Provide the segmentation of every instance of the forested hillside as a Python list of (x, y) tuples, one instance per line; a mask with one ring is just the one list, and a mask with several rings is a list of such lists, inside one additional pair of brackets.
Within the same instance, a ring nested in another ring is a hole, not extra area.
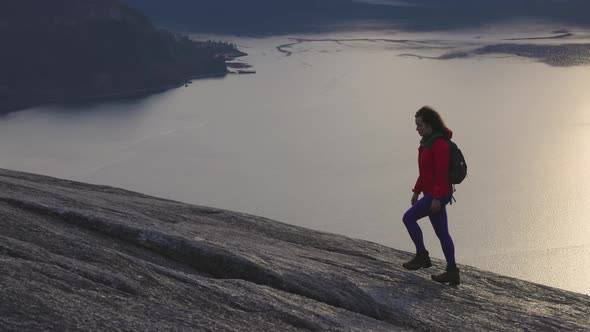
[(3, 42), (0, 58), (0, 112), (47, 102), (56, 102), (112, 95), (123, 95), (158, 89), (180, 84), (195, 76), (226, 73), (225, 57), (239, 54), (234, 45), (216, 42), (195, 42), (179, 34), (155, 28), (147, 17), (116, 0), (5, 0), (0, 3), (0, 37)]

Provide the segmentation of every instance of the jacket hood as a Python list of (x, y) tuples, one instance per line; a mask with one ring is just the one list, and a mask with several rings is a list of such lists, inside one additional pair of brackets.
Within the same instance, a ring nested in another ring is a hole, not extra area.
[(424, 148), (430, 148), (435, 141), (440, 138), (447, 139), (451, 139), (453, 135), (453, 133), (450, 129), (446, 128), (444, 133), (438, 132), (436, 132), (427, 137), (423, 137), (420, 142), (420, 146)]
[(451, 130), (447, 128), (446, 129), (446, 137), (447, 139), (451, 139), (453, 135), (453, 134), (452, 130)]

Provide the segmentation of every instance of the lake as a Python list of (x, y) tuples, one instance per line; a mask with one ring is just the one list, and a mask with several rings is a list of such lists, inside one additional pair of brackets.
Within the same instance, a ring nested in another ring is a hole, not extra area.
[[(195, 204), (240, 211), (318, 230), (364, 239), (407, 251), (415, 251), (400, 217), (410, 205), (411, 189), (417, 177), (417, 152), (419, 137), (415, 131), (414, 112), (427, 104), (440, 111), (467, 159), (470, 174), (464, 183), (457, 186), (456, 203), (449, 207), (450, 229), (456, 246), (457, 262), (555, 287), (590, 294), (590, 224), (587, 210), (590, 205), (590, 93), (590, 66), (553, 66), (529, 57), (478, 52), (466, 56), (436, 58), (453, 51), (458, 55), (490, 43), (539, 43), (555, 45), (588, 41), (589, 32), (570, 28), (571, 36), (542, 39), (527, 39), (559, 36), (561, 26), (532, 26), (487, 27), (468, 31), (440, 33), (408, 33), (392, 31), (362, 31), (315, 35), (280, 36), (257, 38), (214, 36), (235, 43), (250, 56), (239, 59), (253, 65), (256, 75), (229, 75), (224, 78), (195, 80), (191, 85), (140, 99), (74, 106), (45, 106), (12, 113), (0, 118), (0, 167), (123, 188)], [(428, 219), (421, 221), (427, 247), (434, 257), (444, 257)]]

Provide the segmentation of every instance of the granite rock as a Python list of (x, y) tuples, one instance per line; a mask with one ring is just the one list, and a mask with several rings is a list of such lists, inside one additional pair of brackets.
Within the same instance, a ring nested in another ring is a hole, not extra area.
[(444, 268), (444, 262), (435, 260), (433, 268), (416, 272), (404, 270), (401, 266), (412, 254), (370, 242), (307, 229), (247, 214), (171, 201), (111, 187), (93, 185), (8, 170), (0, 170), (0, 330), (5, 331), (392, 331), (558, 330), (590, 330), (590, 297), (495, 274), (461, 265), (462, 283), (457, 289), (430, 281), (430, 274)]

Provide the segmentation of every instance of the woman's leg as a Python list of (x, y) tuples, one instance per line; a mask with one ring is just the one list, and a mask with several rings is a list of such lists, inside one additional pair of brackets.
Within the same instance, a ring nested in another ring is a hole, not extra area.
[(429, 215), (429, 218), (437, 236), (439, 238), (442, 248), (444, 254), (448, 265), (452, 265), (456, 264), (455, 259), (455, 253), (454, 244), (449, 232), (448, 227), (448, 223), (446, 209), (446, 203), (448, 202), (443, 200), (441, 205), (442, 205), (441, 209), (438, 213)]
[(405, 213), (403, 217), (403, 221), (413, 242), (415, 245), (417, 254), (418, 253), (427, 251), (426, 250), (423, 239), (423, 235), (421, 230), (417, 222), (420, 219), (428, 216), (432, 200), (432, 196), (426, 195), (422, 198)]

